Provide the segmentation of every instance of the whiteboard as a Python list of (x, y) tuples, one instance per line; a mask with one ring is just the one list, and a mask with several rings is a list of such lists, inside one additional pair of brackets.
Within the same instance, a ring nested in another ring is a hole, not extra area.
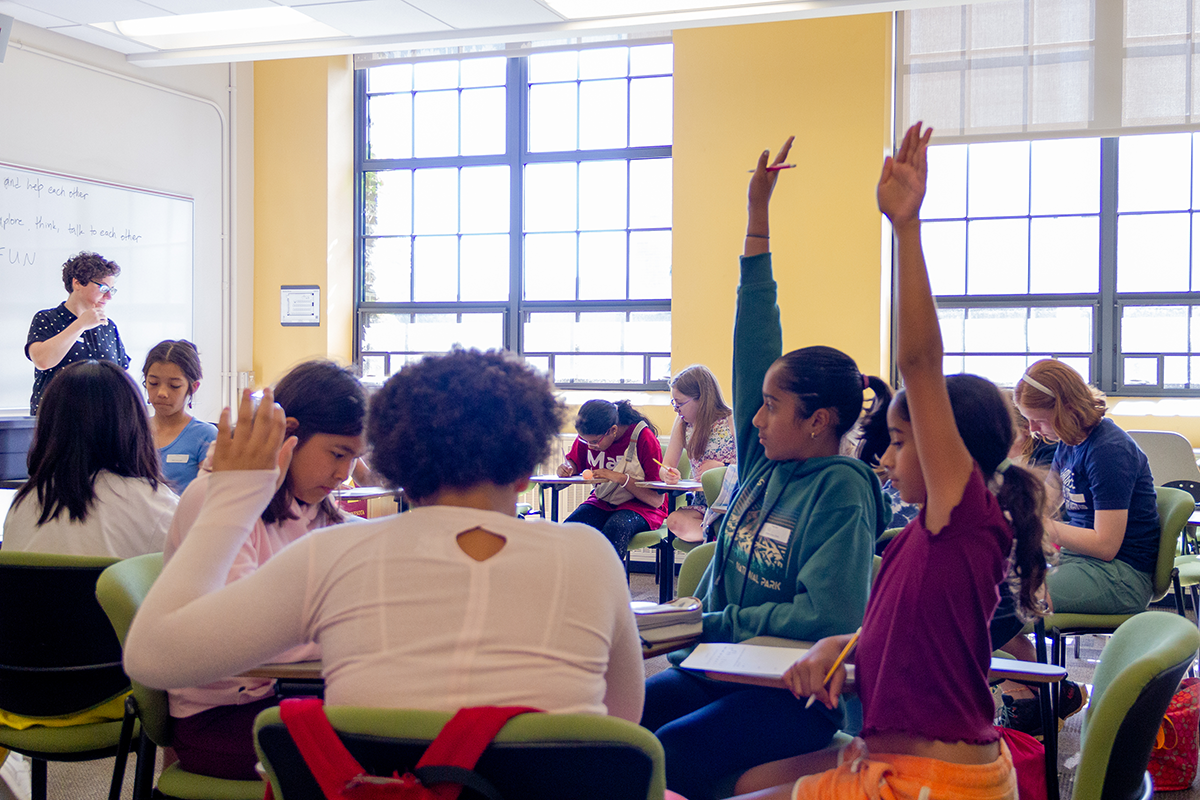
[(191, 198), (0, 162), (0, 412), (27, 414), (35, 369), (23, 352), (33, 314), (60, 304), (68, 294), (62, 283), (62, 264), (79, 251), (94, 251), (122, 267), (116, 282), (117, 292), (105, 309), (117, 326), (131, 360), (130, 371), (140, 385), (142, 363), (149, 349), (163, 339), (193, 338), (193, 242), (194, 210)]

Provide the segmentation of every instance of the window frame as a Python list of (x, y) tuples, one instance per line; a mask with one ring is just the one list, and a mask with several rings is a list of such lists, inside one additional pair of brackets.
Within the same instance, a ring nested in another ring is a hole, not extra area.
[[(642, 381), (634, 383), (555, 382), (558, 389), (639, 391), (667, 389), (667, 380), (651, 380), (651, 359), (670, 358), (670, 351), (549, 353), (525, 351), (523, 328), (529, 313), (579, 313), (592, 312), (626, 313), (671, 311), (672, 300), (525, 300), (523, 288), (525, 238), (524, 215), (525, 167), (530, 164), (672, 158), (672, 145), (627, 147), (615, 149), (532, 152), (528, 150), (529, 70), (528, 56), (506, 56), (505, 153), (496, 155), (393, 159), (367, 159), (367, 68), (356, 69), (354, 77), (354, 328), (353, 359), (361, 368), (364, 357), (383, 356), (386, 375), (392, 375), (392, 358), (412, 355), (407, 351), (364, 351), (363, 345), (366, 323), (372, 314), (456, 314), (499, 313), (503, 315), (503, 348), (521, 357), (548, 358), (552, 372), (556, 355), (615, 356), (642, 357)], [(365, 213), (365, 173), (385, 170), (504, 165), (509, 168), (509, 299), (490, 301), (424, 301), (390, 302), (366, 301)], [(604, 42), (602, 46), (636, 47), (658, 43), (647, 41)], [(460, 61), (464, 58), (433, 57), (416, 59), (422, 61)], [(495, 57), (500, 54), (487, 52), (479, 57)]]

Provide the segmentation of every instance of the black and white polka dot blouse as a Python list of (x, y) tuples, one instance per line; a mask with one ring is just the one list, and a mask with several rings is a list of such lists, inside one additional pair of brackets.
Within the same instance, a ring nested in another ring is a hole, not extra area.
[[(36, 415), (43, 391), (57, 372), (68, 364), (86, 359), (110, 360), (127, 369), (130, 362), (116, 325), (110, 320), (106, 324), (83, 332), (60, 362), (46, 371), (35, 368), (33, 387), (30, 404), (30, 415)], [(25, 347), (25, 355), (29, 359), (29, 346), (34, 343), (49, 340), (70, 326), (77, 318), (66, 306), (65, 302), (56, 307), (37, 312), (32, 320)]]

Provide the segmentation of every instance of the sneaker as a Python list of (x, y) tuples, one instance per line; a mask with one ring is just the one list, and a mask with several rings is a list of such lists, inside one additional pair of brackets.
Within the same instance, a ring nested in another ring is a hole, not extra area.
[(1035, 698), (1027, 699), (1016, 699), (1006, 694), (1002, 696), (1003, 706), (1000, 710), (998, 724), (1003, 727), (1023, 732), (1038, 739), (1042, 739), (1043, 733), (1039, 701)]
[(1063, 721), (1081, 711), (1088, 701), (1088, 692), (1086, 686), (1069, 680), (1062, 680), (1059, 698), (1058, 718)]

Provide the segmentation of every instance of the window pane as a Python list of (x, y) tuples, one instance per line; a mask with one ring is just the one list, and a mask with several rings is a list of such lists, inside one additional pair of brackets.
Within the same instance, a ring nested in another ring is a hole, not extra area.
[(419, 302), (458, 301), (458, 241), (456, 236), (443, 236), (431, 237), (427, 236), (415, 238), (413, 263), (414, 281), (413, 300)]
[(378, 92), (409, 92), (412, 88), (412, 64), (396, 64), (372, 68), (367, 70), (367, 91), (371, 93)]
[(671, 231), (663, 231), (631, 232), (629, 236), (629, 294), (631, 299), (669, 299), (671, 295), (671, 278), (672, 250)]
[(579, 79), (588, 79), (624, 77), (628, 74), (629, 54), (629, 48), (625, 47), (589, 49), (579, 51)]
[(607, 232), (603, 233), (581, 233), (579, 237), (579, 300), (625, 299), (627, 295), (626, 278), (626, 234), (622, 232)]
[(1051, 217), (1031, 219), (1030, 268), (1030, 291), (1034, 293), (1095, 293), (1099, 291), (1099, 217)]
[(1041, 351), (1053, 353), (1090, 353), (1093, 349), (1093, 309), (1089, 306), (1083, 307), (1062, 307), (1056, 308), (1034, 307), (1029, 310), (1028, 333), (1028, 349), (1035, 352)]
[(1003, 142), (970, 145), (968, 157), (968, 213), (975, 217), (1026, 215), (1029, 211), (1029, 165), (1030, 153), (1029, 142)]
[(1165, 388), (1187, 388), (1189, 384), (1188, 368), (1190, 359), (1185, 356), (1166, 356), (1163, 360), (1163, 382)]
[(459, 93), (455, 91), (423, 92), (416, 94), (414, 102), (414, 156), (419, 158), (458, 155), (458, 135), (459, 131), (458, 112)]
[(626, 349), (635, 350), (669, 352), (671, 343), (670, 312), (634, 312), (629, 314), (629, 320), (626, 325), (625, 336)]
[(630, 227), (639, 228), (670, 228), (672, 223), (672, 159), (636, 159), (629, 162)]
[(539, 83), (557, 81), (575, 81), (578, 77), (578, 65), (579, 55), (578, 51), (560, 51), (533, 55), (529, 56), (529, 74), (531, 83)]
[(455, 88), (459, 86), (459, 61), (450, 60), (446, 61), (420, 62), (414, 64), (413, 80), (414, 88), (419, 91)]
[(461, 93), (462, 124), (461, 131), (461, 155), (480, 155), (501, 154), (505, 152), (505, 139), (506, 135), (505, 112), (506, 93), (504, 88), (467, 89)]
[(939, 308), (937, 313), (943, 341), (943, 347), (946, 352), (961, 353), (965, 348), (965, 324), (966, 310), (961, 308)]
[(963, 360), (963, 372), (979, 375), (988, 379), (999, 385), (1008, 386), (1013, 386), (1024, 372), (1027, 366), (1025, 356), (980, 356), (966, 355)]
[(1118, 217), (1117, 232), (1117, 292), (1167, 292), (1188, 290), (1190, 270), (1189, 257), (1190, 222), (1188, 213), (1167, 214), (1123, 215)]
[(1189, 316), (1190, 307), (1186, 306), (1129, 306), (1124, 308), (1121, 317), (1121, 349), (1123, 353), (1188, 352)]
[(412, 94), (396, 94), (370, 97), (367, 104), (368, 128), (368, 157), (375, 159), (412, 157)]
[(967, 158), (968, 145), (934, 146), (928, 149), (928, 172), (926, 196), (921, 208), (921, 219), (960, 218), (966, 216)]
[(668, 44), (633, 47), (630, 48), (630, 75), (670, 74), (673, 70), (673, 44)]
[(459, 230), (464, 233), (491, 233), (508, 232), (510, 223), (509, 214), (509, 199), (510, 189), (507, 166), (487, 166), (483, 167), (465, 167), (460, 171), (461, 201)]
[(1065, 139), (1036, 141), (1031, 143), (1031, 213), (1039, 215), (1084, 214), (1098, 213), (1100, 204), (1100, 139)]
[(1118, 210), (1122, 212), (1185, 209), (1191, 206), (1190, 190), (1191, 184), (1190, 158), (1192, 146), (1190, 133), (1119, 137), (1119, 163)]
[(936, 295), (961, 295), (966, 293), (966, 232), (967, 226), (965, 222), (945, 222), (922, 224), (922, 240), (932, 292)]
[(364, 240), (365, 271), (364, 276), (364, 299), (368, 302), (408, 302), (411, 298), (411, 239), (407, 236), (391, 238), (368, 238)]
[[(389, 314), (375, 313), (369, 315), (364, 326), (364, 350), (379, 352), (444, 352), (457, 345), (482, 349), (495, 349), (503, 347), (503, 314), (496, 313), (460, 315), (450, 314)], [(393, 373), (397, 368), (397, 358), (392, 358)]]
[[(1064, 357), (1058, 360), (1069, 366), (1082, 376), (1085, 382), (1089, 383), (1093, 383), (1091, 368), (1091, 363), (1089, 358), (1072, 358)], [(1041, 358), (1042, 356), (1030, 357), (1029, 364)]]
[(405, 235), (412, 233), (412, 172), (407, 170), (388, 171), (364, 173), (364, 234)]
[(623, 161), (589, 161), (579, 163), (579, 218), (578, 225), (580, 230), (605, 230), (622, 229), (626, 227), (627, 183), (627, 162)]
[(630, 84), (630, 147), (671, 144), (673, 135), (673, 79), (668, 77), (632, 80)]
[(577, 229), (576, 205), (577, 193), (576, 185), (577, 167), (575, 162), (532, 164), (525, 167), (525, 230), (530, 231), (573, 231)]
[(621, 148), (627, 146), (627, 81), (623, 80), (593, 81), (581, 83), (579, 90), (579, 149)]
[(414, 234), (439, 234), (456, 233), (458, 229), (458, 171), (455, 167), (417, 170), (414, 179)]
[(970, 352), (982, 353), (995, 352), (1022, 352), (1026, 350), (1026, 321), (1027, 311), (1023, 308), (977, 308), (968, 310), (965, 326), (965, 351)]
[(641, 356), (598, 356), (562, 355), (555, 358), (555, 381), (560, 384), (567, 383), (641, 383), (643, 374), (643, 360)]
[(672, 376), (670, 357), (651, 357), (650, 362), (650, 381), (669, 381)]
[(560, 234), (530, 234), (525, 237), (524, 297), (528, 300), (576, 300), (576, 233)]
[(505, 235), (463, 236), (460, 240), (461, 301), (503, 301), (509, 298), (509, 236)]
[(531, 86), (529, 90), (529, 119), (528, 148), (533, 152), (577, 150), (577, 83), (561, 83)]
[(1127, 385), (1143, 385), (1154, 386), (1158, 385), (1158, 358), (1123, 358), (1123, 383)]
[(460, 62), (460, 87), (504, 86), (506, 79), (507, 59), (503, 57), (485, 58), (466, 59)]
[(1028, 221), (1024, 219), (1009, 220), (982, 220), (969, 222), (968, 231), (968, 292), (973, 295), (990, 294), (1017, 294), (1028, 292)]
[(385, 356), (376, 356), (364, 355), (361, 360), (362, 364), (362, 378), (364, 382), (375, 382), (384, 380), (387, 376), (385, 367), (386, 361)]

